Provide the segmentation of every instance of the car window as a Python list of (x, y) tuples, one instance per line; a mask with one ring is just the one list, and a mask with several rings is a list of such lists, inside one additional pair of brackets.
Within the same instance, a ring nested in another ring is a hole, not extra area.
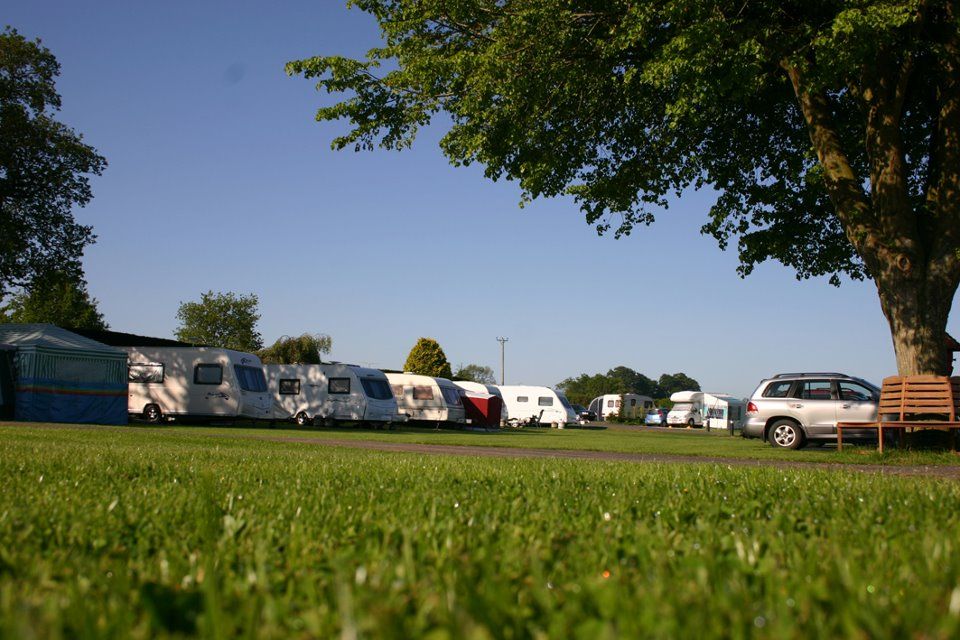
[(828, 380), (811, 380), (802, 382), (799, 389), (799, 396), (801, 399), (816, 400), (828, 400), (832, 399), (832, 383)]
[(793, 381), (776, 381), (767, 386), (763, 393), (763, 397), (782, 398), (787, 397), (793, 384)]
[(857, 383), (846, 381), (840, 381), (838, 384), (839, 395), (841, 400), (858, 401), (870, 401), (874, 399), (872, 391), (866, 387)]

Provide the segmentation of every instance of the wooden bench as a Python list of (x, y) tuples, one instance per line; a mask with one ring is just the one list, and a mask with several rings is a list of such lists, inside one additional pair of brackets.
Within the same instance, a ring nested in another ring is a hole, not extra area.
[[(844, 429), (878, 429), (878, 452), (883, 453), (883, 431), (889, 429), (899, 429), (901, 443), (906, 429), (960, 430), (960, 379), (943, 376), (919, 375), (901, 377), (895, 376), (884, 379), (879, 402), (877, 420), (872, 422), (837, 422), (837, 448), (842, 451), (842, 433)], [(954, 438), (953, 447), (955, 452), (957, 448)]]

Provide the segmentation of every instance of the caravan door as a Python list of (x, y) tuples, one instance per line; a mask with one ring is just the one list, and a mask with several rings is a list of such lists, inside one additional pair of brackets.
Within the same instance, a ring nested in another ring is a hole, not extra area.
[(232, 396), (239, 391), (228, 383), (232, 377), (232, 372), (228, 371), (222, 362), (206, 361), (198, 359), (194, 361), (192, 370), (187, 374), (192, 376), (191, 393), (188, 394), (187, 413), (192, 415), (215, 416), (235, 415), (239, 399)]

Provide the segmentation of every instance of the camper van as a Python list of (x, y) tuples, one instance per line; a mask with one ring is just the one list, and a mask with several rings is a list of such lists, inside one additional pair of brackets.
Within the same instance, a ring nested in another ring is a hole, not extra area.
[(563, 428), (568, 424), (578, 424), (578, 416), (564, 394), (544, 386), (512, 385), (498, 386), (506, 409), (508, 423), (515, 425), (533, 423), (549, 424), (553, 427)]
[(667, 426), (706, 427), (713, 429), (723, 429), (732, 431), (741, 427), (745, 411), (744, 401), (728, 394), (693, 391), (683, 391), (672, 394), (670, 399), (675, 403), (667, 418)]
[(201, 347), (125, 347), (128, 357), (128, 413), (152, 423), (158, 423), (168, 419), (194, 418), (201, 419), (273, 419), (272, 399), (268, 391), (261, 362), (256, 355), (225, 349)]
[(605, 420), (610, 416), (621, 416), (621, 407), (623, 417), (628, 418), (644, 417), (648, 409), (656, 407), (653, 399), (647, 396), (629, 393), (624, 394), (606, 394), (593, 399), (589, 406), (589, 410), (595, 412), (599, 419)]
[(388, 425), (399, 420), (397, 405), (385, 374), (379, 370), (339, 363), (299, 365), (265, 365), (264, 369), (278, 418), (295, 420), (298, 425), (319, 424), (331, 426), (339, 422), (362, 422)]
[(446, 378), (437, 378), (404, 372), (406, 373), (387, 373), (386, 375), (397, 402), (399, 412), (406, 415), (409, 420), (438, 423), (444, 422), (462, 424), (466, 423), (465, 412), (461, 397), (461, 390)]

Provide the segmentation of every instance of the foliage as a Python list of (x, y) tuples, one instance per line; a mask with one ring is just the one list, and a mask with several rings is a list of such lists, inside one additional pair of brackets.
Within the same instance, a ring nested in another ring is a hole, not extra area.
[(56, 271), (49, 271), (39, 275), (30, 282), (29, 289), (14, 294), (4, 307), (0, 308), (0, 322), (25, 323), (48, 323), (67, 328), (107, 330), (108, 326), (97, 307), (97, 301), (88, 294), (86, 282), (72, 273)]
[(15, 428), (0, 432), (0, 551), (0, 636), (7, 637), (428, 637), (776, 637), (957, 638), (960, 622), (954, 611), (960, 564), (955, 533), (960, 525), (960, 484), (859, 473), (698, 465), (614, 464), (579, 461), (402, 455), (275, 442), (141, 429), (61, 430)]
[(410, 351), (404, 366), (404, 371), (435, 377), (452, 378), (451, 367), (443, 350), (437, 341), (431, 338), (421, 337)]
[(263, 364), (321, 364), (321, 353), (329, 353), (332, 346), (332, 340), (330, 336), (323, 334), (313, 334), (305, 333), (296, 337), (282, 336), (272, 345), (257, 352)]
[(901, 374), (943, 370), (943, 344), (947, 318), (960, 276), (960, 100), (960, 13), (955, 0), (846, 0), (802, 1), (662, 0), (643, 2), (579, 0), (359, 0), (353, 4), (377, 18), (385, 43), (358, 60), (326, 55), (287, 63), (287, 72), (316, 80), (318, 89), (341, 95), (341, 101), (318, 109), (317, 120), (347, 119), (351, 130), (334, 140), (333, 147), (404, 149), (438, 113), (453, 122), (439, 145), (454, 165), (483, 164), (487, 178), (518, 180), (525, 199), (571, 193), (599, 233), (613, 228), (617, 237), (653, 221), (655, 211), (688, 188), (711, 188), (718, 196), (703, 227), (724, 248), (736, 241), (743, 275), (771, 258), (795, 269), (798, 278), (825, 276), (838, 285), (842, 276), (874, 278), (890, 326)]
[(606, 394), (614, 394), (633, 393), (654, 398), (668, 396), (680, 384), (683, 390), (700, 390), (699, 383), (682, 373), (674, 374), (663, 374), (658, 382), (625, 366), (619, 366), (610, 370), (605, 374), (582, 374), (575, 378), (567, 378), (556, 386), (573, 402), (587, 406), (593, 398)]
[(91, 147), (82, 142), (82, 136), (52, 117), (61, 108), (61, 99), (55, 88), (55, 79), (59, 76), (60, 66), (53, 54), (38, 41), (28, 41), (14, 29), (7, 27), (0, 34), (0, 230), (0, 300), (14, 287), (28, 286), (33, 279), (54, 268), (80, 279), (82, 274), (80, 261), (84, 247), (95, 240), (91, 227), (78, 224), (71, 211), (73, 207), (86, 205), (92, 198), (88, 174), (100, 175), (107, 162)]
[(494, 385), (497, 383), (494, 371), (489, 367), (477, 364), (460, 365), (457, 370), (453, 373), (453, 379), (457, 380), (470, 381), (483, 384)]
[(181, 302), (177, 315), (180, 324), (175, 334), (178, 340), (194, 344), (252, 352), (258, 351), (263, 347), (261, 335), (255, 327), (260, 318), (258, 310), (258, 297), (254, 294), (242, 295), (209, 291), (202, 294), (200, 302)]
[(699, 383), (695, 380), (683, 373), (667, 374), (665, 373), (659, 378), (658, 385), (664, 397), (668, 398), (674, 393), (681, 391), (701, 391)]

